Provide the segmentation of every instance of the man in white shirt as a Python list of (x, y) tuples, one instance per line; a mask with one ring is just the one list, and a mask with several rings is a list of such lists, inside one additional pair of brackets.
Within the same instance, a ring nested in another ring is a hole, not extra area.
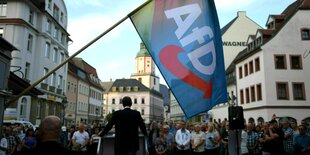
[(73, 146), (74, 145), (80, 145), (80, 154), (82, 155), (86, 155), (87, 151), (86, 147), (89, 141), (89, 134), (85, 131), (85, 127), (84, 124), (81, 123), (79, 126), (79, 130), (75, 132), (74, 133), (72, 139)]
[(177, 144), (177, 149), (178, 155), (188, 155), (190, 152), (190, 140), (191, 136), (190, 132), (186, 129), (186, 125), (184, 121), (181, 121), (179, 124), (181, 125), (181, 129), (180, 129), (176, 132), (175, 139), (175, 140)]
[(197, 124), (197, 126), (196, 124), (193, 132), (192, 130), (191, 137), (191, 144), (193, 151), (192, 155), (204, 155), (204, 149), (205, 137), (205, 133), (201, 131), (201, 125)]

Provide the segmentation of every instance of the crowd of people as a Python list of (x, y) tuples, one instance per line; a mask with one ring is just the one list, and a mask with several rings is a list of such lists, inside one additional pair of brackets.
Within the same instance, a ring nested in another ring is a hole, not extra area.
[[(34, 132), (33, 128), (21, 125), (3, 126), (2, 130), (2, 134), (0, 146), (0, 155), (8, 155), (23, 154), (35, 151), (39, 148), (42, 148), (44, 140), (44, 136), (53, 136), (52, 138), (48, 137), (46, 138), (56, 142), (64, 149), (70, 151), (69, 154), (86, 155), (95, 155), (96, 153), (98, 143), (100, 139), (99, 134), (101, 128), (97, 127), (91, 128), (86, 125), (82, 124), (78, 126), (65, 127), (65, 126), (60, 127), (60, 119), (58, 124), (48, 123), (44, 126), (37, 128)], [(46, 133), (48, 127), (52, 129), (52, 133), (53, 132), (57, 134), (50, 133)], [(51, 149), (54, 148), (50, 144)]]
[(230, 130), (229, 123), (226, 119), (220, 123), (194, 123), (194, 124), (181, 121), (174, 123), (172, 122), (168, 123), (166, 122), (162, 123), (154, 122), (150, 124), (148, 139), (148, 150), (150, 155), (227, 155), (231, 154), (252, 155), (310, 155), (310, 125), (303, 121), (301, 121), (298, 125), (296, 121), (283, 120), (279, 123), (276, 119), (272, 119), (271, 121), (257, 124), (251, 121), (244, 125), (244, 129), (236, 130)]
[[(152, 122), (148, 127), (148, 149), (149, 155), (222, 155), (235, 154), (237, 149), (241, 155), (310, 155), (310, 125), (303, 121), (298, 124), (296, 121), (282, 120), (281, 123), (274, 119), (268, 122), (257, 124), (253, 122), (249, 122), (236, 134), (236, 130), (230, 130), (228, 121), (225, 120), (220, 123), (191, 123), (183, 121), (173, 122)], [(102, 129), (98, 127), (91, 128), (83, 123), (78, 126), (62, 127), (59, 136), (55, 141), (63, 147), (75, 154), (88, 155), (92, 155), (96, 154), (97, 145), (100, 139), (100, 132)], [(35, 130), (21, 126), (3, 126), (3, 137), (1, 137), (0, 150), (0, 155), (9, 155), (35, 150), (44, 140), (39, 129)]]

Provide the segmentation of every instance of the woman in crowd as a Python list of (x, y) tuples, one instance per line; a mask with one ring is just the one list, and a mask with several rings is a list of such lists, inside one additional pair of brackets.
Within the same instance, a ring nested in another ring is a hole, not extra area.
[(36, 146), (37, 142), (35, 135), (34, 137), (34, 132), (32, 128), (29, 128), (26, 132), (24, 139), (22, 141), (22, 149), (25, 150), (30, 150), (34, 148)]
[(99, 127), (95, 127), (94, 131), (94, 135), (93, 133), (90, 140), (90, 146), (89, 151), (90, 155), (96, 155), (97, 147), (100, 139), (99, 132), (101, 131)]
[(217, 155), (218, 153), (219, 144), (220, 138), (219, 133), (214, 129), (214, 125), (213, 124), (209, 124), (208, 129), (207, 133), (206, 131), (205, 146), (205, 150), (206, 154), (211, 155)]
[(166, 155), (167, 149), (167, 144), (165, 138), (165, 134), (162, 129), (159, 134), (159, 137), (156, 138), (154, 143), (155, 145), (155, 147), (156, 155)]
[(150, 131), (148, 137), (148, 150), (150, 155), (154, 155), (156, 154), (155, 147), (155, 140), (158, 136), (159, 138), (159, 130), (158, 123), (156, 122), (152, 122), (152, 124), (150, 126)]

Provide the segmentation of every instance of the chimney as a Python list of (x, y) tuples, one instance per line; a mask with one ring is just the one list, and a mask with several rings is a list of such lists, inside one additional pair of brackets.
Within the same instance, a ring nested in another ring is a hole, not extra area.
[(245, 17), (246, 15), (246, 11), (238, 11), (237, 14), (238, 17)]

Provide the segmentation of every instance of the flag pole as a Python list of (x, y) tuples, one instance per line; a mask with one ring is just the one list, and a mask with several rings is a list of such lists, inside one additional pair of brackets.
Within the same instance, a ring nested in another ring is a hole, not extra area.
[(72, 55), (69, 57), (63, 62), (57, 66), (52, 70), (49, 72), (44, 76), (35, 82), (24, 90), (19, 94), (16, 96), (15, 96), (7, 102), (7, 106), (8, 106), (17, 100), (36, 86), (49, 76), (67, 63), (90, 46), (108, 33), (119, 25), (132, 15), (150, 2), (152, 0), (148, 0), (148, 1), (144, 3), (137, 8), (131, 12), (126, 16), (121, 19), (116, 23), (102, 33), (85, 45), (80, 49)]

